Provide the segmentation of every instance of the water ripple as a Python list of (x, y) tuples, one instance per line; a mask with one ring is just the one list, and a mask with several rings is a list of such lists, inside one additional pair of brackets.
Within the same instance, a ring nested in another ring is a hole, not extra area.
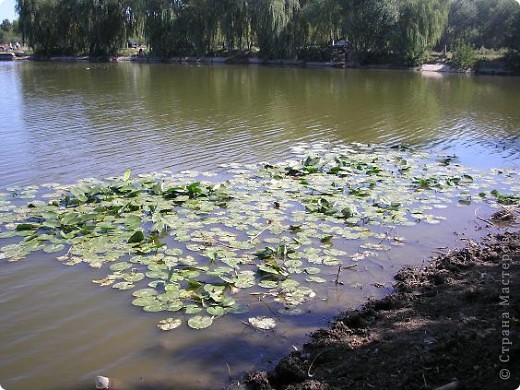
[[(0, 63), (0, 118), (0, 190), (15, 184), (31, 185), (52, 182), (70, 182), (86, 177), (103, 177), (119, 175), (129, 168), (140, 174), (168, 169), (178, 171), (186, 169), (220, 171), (219, 165), (232, 162), (247, 163), (287, 159), (290, 147), (301, 142), (327, 142), (404, 143), (427, 150), (458, 155), (462, 162), (483, 168), (506, 165), (517, 166), (520, 159), (520, 116), (517, 105), (520, 80), (447, 76), (440, 79), (426, 79), (414, 73), (329, 70), (275, 69), (255, 67), (199, 67), (123, 64), (71, 64)], [(200, 386), (211, 382), (216, 374), (226, 376), (225, 366), (209, 369), (196, 358), (206, 357), (209, 345), (216, 357), (236, 360), (230, 366), (249, 369), (243, 365), (262, 347), (244, 344), (260, 342), (252, 339), (241, 344), (244, 350), (236, 351), (236, 340), (244, 338), (242, 327), (233, 330), (224, 317), (212, 330), (220, 339), (233, 338), (232, 347), (210, 339), (210, 335), (159, 336), (154, 332), (158, 317), (139, 315), (138, 309), (129, 307), (127, 295), (104, 291), (108, 299), (100, 300), (100, 293), (90, 280), (106, 276), (103, 272), (77, 272), (52, 260), (51, 256), (39, 255), (20, 263), (6, 264), (0, 276), (1, 331), (2, 383), (6, 388), (55, 388), (56, 375), (64, 382), (63, 388), (73, 388), (80, 379), (91, 383), (94, 376), (102, 372), (120, 373), (138, 382), (141, 375), (175, 376), (173, 383), (192, 382), (194, 374), (205, 378)], [(365, 290), (351, 289), (342, 300), (347, 305), (365, 300)], [(423, 243), (398, 259), (420, 258), (429, 247)], [(377, 265), (363, 278), (389, 277), (388, 270)], [(433, 248), (446, 236), (428, 235)], [(303, 325), (294, 322), (291, 332)], [(315, 316), (323, 321), (324, 312)], [(258, 364), (266, 357), (256, 357)]]

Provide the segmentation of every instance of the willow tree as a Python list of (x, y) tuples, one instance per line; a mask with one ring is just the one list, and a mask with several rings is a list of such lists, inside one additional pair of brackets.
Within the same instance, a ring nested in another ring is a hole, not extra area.
[(105, 55), (112, 54), (123, 45), (131, 31), (127, 18), (131, 0), (79, 0), (75, 1), (65, 0), (17, 0), (16, 8), (20, 16), (20, 27), (24, 38), (36, 53), (45, 55), (58, 54), (78, 54), (87, 51), (92, 55)]
[(509, 48), (508, 61), (510, 67), (517, 72), (520, 72), (520, 5), (513, 14), (510, 22), (507, 27), (508, 45)]
[(104, 56), (116, 54), (118, 48), (123, 47), (129, 35), (129, 28), (126, 17), (127, 4), (122, 0), (89, 0), (91, 13), (90, 18), (91, 23), (90, 36), (90, 42), (89, 54), (92, 56)]
[(255, 19), (256, 23), (255, 28), (259, 48), (262, 56), (269, 58), (288, 58), (295, 57), (297, 48), (301, 43), (301, 25), (298, 19), (300, 8), (300, 2), (297, 0), (254, 0), (255, 5), (254, 10), (257, 14)]
[(397, 0), (344, 0), (345, 25), (351, 47), (355, 51), (358, 58), (361, 62), (377, 61), (383, 57), (386, 57), (391, 50), (391, 46), (397, 26), (399, 15), (399, 8)]
[(246, 45), (250, 49), (252, 44), (251, 39), (251, 0), (221, 0), (219, 1), (214, 1), (216, 9), (217, 16), (219, 20), (219, 29), (223, 36), (224, 42), (225, 49), (231, 49), (238, 48), (241, 52)]
[(143, 11), (145, 20), (144, 29), (144, 34), (153, 54), (159, 56), (167, 57), (172, 54), (175, 44), (180, 38), (181, 35), (178, 23), (184, 4), (177, 2), (166, 0), (148, 0), (143, 7)]
[(174, 32), (176, 36), (173, 45), (172, 50), (174, 54), (179, 55), (204, 54), (211, 48), (218, 24), (217, 18), (213, 9), (213, 1), (209, 0), (187, 0), (176, 4), (176, 15), (175, 28)]
[(474, 1), (462, 0), (453, 0), (449, 10), (448, 25), (441, 39), (441, 44), (450, 46), (461, 39), (468, 42), (472, 42), (478, 37), (478, 28), (475, 24), (475, 20), (477, 20), (478, 10), (476, 3)]
[(342, 9), (338, 0), (310, 0), (303, 6), (302, 11), (303, 16), (309, 27), (309, 35), (310, 43), (315, 44), (326, 44), (339, 36), (342, 25)]
[(508, 33), (508, 47), (512, 50), (516, 50), (520, 55), (520, 6), (517, 7), (512, 16), (510, 23), (507, 27)]
[(144, 8), (147, 1), (141, 0), (126, 0), (123, 9), (125, 21), (127, 29), (127, 36), (132, 37), (138, 38), (139, 42), (144, 40), (145, 19)]
[(18, 0), (16, 7), (19, 17), (20, 26), (23, 38), (33, 49), (36, 54), (44, 55), (61, 54), (60, 49), (62, 46), (62, 32), (59, 25), (63, 23), (62, 18), (63, 14), (60, 9), (60, 5), (58, 0)]
[(36, 0), (17, 0), (16, 2), (15, 9), (19, 16), (18, 22), (20, 31), (22, 38), (22, 42), (25, 46), (26, 40), (28, 44), (32, 35), (32, 25), (34, 16), (32, 12), (34, 8)]
[(399, 23), (399, 34), (396, 36), (397, 40), (397, 46), (403, 61), (409, 65), (416, 65), (422, 62), (427, 53), (439, 40), (448, 22), (449, 5), (448, 0), (408, 0), (403, 2), (400, 8)]
[(73, 2), (65, 0), (60, 0), (57, 11), (55, 24), (57, 27), (62, 38), (62, 50), (68, 54), (87, 54), (90, 46), (90, 38), (92, 27), (90, 21), (90, 10), (85, 1), (79, 1)]

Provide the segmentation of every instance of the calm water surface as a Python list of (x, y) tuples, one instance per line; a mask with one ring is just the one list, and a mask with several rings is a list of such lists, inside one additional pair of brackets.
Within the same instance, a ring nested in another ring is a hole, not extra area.
[[(222, 172), (221, 163), (238, 162), (278, 161), (286, 158), (290, 147), (299, 142), (325, 142), (406, 143), (422, 149), (457, 155), (463, 163), (482, 168), (509, 166), (515, 168), (520, 164), (520, 78), (469, 77), (465, 75), (424, 75), (409, 72), (214, 66), (185, 66), (154, 64), (68, 64), (0, 63), (0, 191), (12, 186), (62, 182), (70, 183), (81, 178), (121, 175), (127, 168), (137, 172), (195, 169)], [(327, 299), (309, 303), (307, 315), (280, 320), (276, 342), (270, 334), (252, 331), (231, 316), (220, 319), (207, 331), (178, 330), (164, 334), (157, 331), (156, 322), (165, 316), (146, 313), (130, 305), (131, 295), (94, 286), (90, 280), (106, 276), (105, 270), (91, 270), (87, 266), (65, 267), (46, 254), (36, 255), (18, 263), (0, 263), (0, 384), (6, 389), (91, 389), (94, 376), (101, 374), (114, 377), (127, 389), (152, 384), (156, 388), (201, 389), (224, 387), (247, 369), (268, 367), (313, 329), (324, 324), (342, 308), (358, 305), (368, 298), (389, 293), (392, 275), (405, 264), (420, 264), (438, 247), (457, 243), (452, 231), (475, 235), (474, 207), (446, 211), (451, 217), (446, 224), (415, 229), (408, 245), (376, 261), (367, 261), (360, 271), (343, 274), (344, 286), (326, 285), (322, 294)], [(375, 281), (384, 284), (387, 288), (374, 288)]]

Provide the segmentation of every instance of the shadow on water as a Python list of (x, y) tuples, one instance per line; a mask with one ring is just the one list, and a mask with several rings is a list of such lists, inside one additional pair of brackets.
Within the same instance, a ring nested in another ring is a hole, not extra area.
[[(287, 351), (287, 345), (278, 341), (279, 336), (270, 331), (261, 335), (261, 340), (257, 338), (254, 342), (241, 339), (234, 335), (220, 337), (213, 342), (202, 344), (187, 355), (181, 353), (175, 348), (165, 343), (159, 343), (149, 347), (140, 352), (141, 355), (150, 357), (164, 365), (172, 367), (172, 374), (167, 377), (161, 376), (157, 377), (144, 375), (139, 378), (134, 379), (119, 377), (110, 378), (112, 383), (110, 389), (140, 390), (151, 389), (181, 389), (190, 390), (236, 388), (243, 382), (244, 373), (259, 366), (250, 360), (262, 360), (266, 356), (276, 356), (278, 357), (269, 361), (269, 365), (274, 365)], [(107, 375), (105, 374), (93, 374), (92, 378), (81, 381), (74, 384), (58, 385), (52, 388), (59, 390), (84, 389), (92, 389), (96, 375)], [(189, 372), (185, 369), (181, 371), (175, 369), (177, 362), (189, 360)], [(247, 361), (241, 360), (241, 355), (247, 355)], [(247, 329), (247, 331), (260, 332), (256, 330)], [(255, 358), (251, 359), (253, 353)]]

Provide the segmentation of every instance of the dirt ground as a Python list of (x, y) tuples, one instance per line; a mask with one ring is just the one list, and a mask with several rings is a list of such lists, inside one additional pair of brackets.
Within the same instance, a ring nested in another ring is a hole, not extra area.
[(251, 389), (303, 389), (428, 389), (451, 390), (455, 389), (512, 390), (520, 388), (520, 233), (516, 231), (491, 235), (479, 243), (469, 242), (465, 248), (448, 252), (438, 257), (425, 269), (404, 269), (396, 276), (395, 293), (383, 299), (370, 301), (360, 310), (346, 313), (335, 319), (329, 328), (316, 331), (301, 351), (294, 352), (282, 359), (272, 372), (257, 372), (248, 374), (248, 383)]

